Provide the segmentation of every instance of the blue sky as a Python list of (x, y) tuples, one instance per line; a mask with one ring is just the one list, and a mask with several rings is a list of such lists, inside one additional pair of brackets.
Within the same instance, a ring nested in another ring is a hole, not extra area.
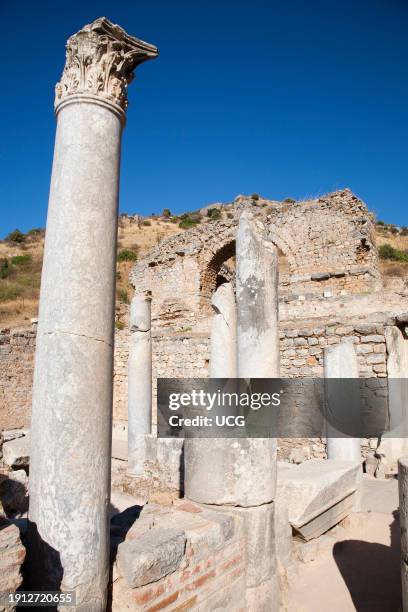
[(45, 224), (54, 137), (53, 90), (64, 65), (64, 44), (69, 35), (102, 14), (134, 35), (158, 45), (161, 57), (140, 67), (129, 91), (130, 104), (123, 145), (120, 204), (121, 212), (148, 214), (167, 208), (176, 213), (196, 209), (214, 201), (231, 201), (237, 194), (257, 192), (272, 199), (311, 197), (348, 185), (382, 220), (408, 226), (408, 35), (408, 4), (406, 0), (232, 0), (193, 1), (73, 0), (66, 2), (0, 0), (3, 52), (1, 66), (3, 90), (0, 102), (2, 123), (0, 201), (1, 210), (0, 237), (17, 227), (24, 231)]

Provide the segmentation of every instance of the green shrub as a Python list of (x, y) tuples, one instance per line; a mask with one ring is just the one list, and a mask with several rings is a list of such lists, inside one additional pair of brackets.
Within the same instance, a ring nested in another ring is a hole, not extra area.
[(252, 200), (256, 200), (256, 201), (260, 199), (260, 198), (259, 194), (255, 193), (253, 193), (253, 195), (252, 193), (250, 197)]
[(21, 244), (25, 241), (25, 236), (20, 230), (16, 229), (8, 235), (5, 239), (5, 240), (9, 242), (13, 242)]
[(198, 219), (192, 218), (189, 214), (185, 213), (181, 216), (180, 224), (179, 222), (179, 227), (182, 229), (189, 229), (196, 226), (199, 222)]
[(406, 252), (396, 249), (388, 244), (384, 244), (379, 247), (379, 254), (381, 259), (389, 260), (393, 261), (408, 262), (408, 255)]
[(407, 236), (408, 234), (408, 227), (404, 226), (402, 226), (401, 229), (401, 236)]
[(11, 262), (13, 265), (20, 266), (26, 266), (32, 262), (32, 256), (28, 254), (23, 254), (25, 255), (20, 255), (12, 257)]
[(210, 208), (208, 211), (208, 216), (212, 221), (219, 220), (221, 217), (221, 213), (219, 209), (215, 208)]
[(0, 265), (0, 279), (6, 279), (10, 274), (12, 270), (10, 265), (8, 259), (2, 259)]
[(119, 320), (116, 320), (115, 323), (115, 328), (119, 330), (123, 330), (125, 326), (123, 322)]
[(129, 304), (129, 299), (127, 291), (124, 289), (118, 289), (117, 294), (118, 299), (121, 303), (128, 304)]
[(173, 223), (177, 223), (179, 220), (180, 219), (176, 216), (172, 216), (174, 217), (171, 217), (170, 222)]
[(136, 261), (137, 259), (137, 253), (136, 253), (132, 250), (128, 249), (124, 249), (120, 251), (119, 252), (117, 258), (118, 263), (119, 262), (130, 261)]
[(289, 204), (295, 203), (295, 200), (294, 199), (289, 197), (289, 198), (284, 199), (283, 202), (286, 203), (291, 203)]
[(170, 209), (166, 208), (164, 208), (162, 214), (162, 216), (166, 218), (170, 218), (171, 217), (171, 213)]
[(385, 222), (381, 220), (378, 220), (377, 223), (377, 225), (381, 226), (385, 226)]
[(142, 221), (142, 226), (151, 226), (151, 221), (150, 219), (146, 219)]

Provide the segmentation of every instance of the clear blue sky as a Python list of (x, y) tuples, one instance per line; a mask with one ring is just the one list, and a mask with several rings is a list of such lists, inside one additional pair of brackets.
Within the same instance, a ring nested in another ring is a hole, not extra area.
[(64, 65), (64, 47), (67, 37), (102, 14), (133, 34), (159, 46), (161, 57), (140, 67), (129, 91), (130, 104), (123, 145), (120, 205), (121, 212), (149, 214), (167, 207), (176, 213), (196, 209), (213, 201), (230, 201), (236, 194), (257, 192), (273, 199), (312, 197), (347, 185), (367, 203), (380, 219), (408, 226), (408, 4), (406, 0), (231, 0), (194, 1), (76, 0), (63, 1), (0, 0), (3, 57), (1, 63), (1, 123), (0, 237), (17, 227), (24, 231), (45, 224), (54, 137), (53, 90)]

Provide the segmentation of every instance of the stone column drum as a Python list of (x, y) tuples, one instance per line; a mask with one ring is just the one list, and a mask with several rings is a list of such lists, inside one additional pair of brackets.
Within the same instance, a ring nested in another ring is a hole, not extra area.
[(212, 320), (211, 337), (210, 377), (215, 378), (237, 378), (237, 370), (236, 319), (236, 305), (234, 291), (233, 287), (231, 283), (223, 283), (214, 293), (212, 299), (212, 305), (214, 313)]
[[(185, 495), (198, 503), (251, 507), (269, 503), (274, 499), (276, 484), (276, 439), (237, 439), (236, 438), (185, 439)], [(244, 213), (241, 217), (237, 238), (238, 356), (238, 376), (243, 377), (255, 377), (256, 355), (260, 360), (258, 377), (279, 377), (279, 341), (277, 315), (277, 295), (278, 261), (276, 247), (262, 239), (263, 228)], [(222, 377), (212, 367), (211, 374), (216, 378)], [(244, 356), (240, 352), (240, 336), (244, 351)], [(257, 291), (255, 297), (251, 290), (256, 287)], [(247, 285), (253, 282), (249, 291)]]
[[(348, 436), (342, 432), (336, 430), (335, 422), (341, 423), (341, 421), (348, 422), (359, 420), (360, 412), (359, 398), (357, 393), (350, 398), (349, 392), (351, 388), (341, 384), (341, 379), (359, 379), (357, 356), (353, 342), (344, 342), (339, 344), (328, 347), (324, 350), (324, 367), (326, 402), (327, 409), (333, 416), (332, 421), (328, 420), (326, 424), (327, 448), (327, 458), (342, 461), (354, 461), (361, 462), (361, 439)], [(336, 379), (332, 383), (329, 379)]]
[(132, 300), (130, 311), (130, 332), (131, 330), (128, 364), (128, 474), (137, 476), (144, 475), (144, 463), (146, 452), (146, 436), (151, 435), (152, 425), (152, 355), (151, 332), (151, 296), (149, 292), (144, 294), (136, 294)]
[(399, 513), (401, 540), (401, 575), (403, 612), (408, 612), (408, 456), (399, 458), (398, 463), (398, 474), (399, 496)]
[(32, 440), (30, 474), (29, 547), (28, 575), (31, 588), (76, 590), (76, 609), (89, 612), (105, 610), (109, 567), (109, 524), (112, 394), (116, 248), (121, 133), (125, 122), (126, 90), (136, 66), (146, 60), (157, 56), (157, 48), (126, 34), (125, 30), (100, 17), (70, 38), (67, 44), (66, 63), (61, 79), (56, 88), (57, 127), (47, 223), (35, 365), (32, 416)]

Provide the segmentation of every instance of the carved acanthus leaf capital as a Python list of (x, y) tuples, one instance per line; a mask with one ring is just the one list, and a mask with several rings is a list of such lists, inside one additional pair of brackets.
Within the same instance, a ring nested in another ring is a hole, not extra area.
[(127, 86), (132, 81), (134, 69), (144, 61), (157, 57), (158, 51), (155, 46), (130, 36), (120, 27), (111, 23), (107, 18), (101, 17), (79, 31), (68, 39), (66, 47), (66, 62), (61, 79), (56, 87), (55, 107), (71, 95), (84, 94), (89, 94), (100, 97), (124, 109), (127, 107)]

